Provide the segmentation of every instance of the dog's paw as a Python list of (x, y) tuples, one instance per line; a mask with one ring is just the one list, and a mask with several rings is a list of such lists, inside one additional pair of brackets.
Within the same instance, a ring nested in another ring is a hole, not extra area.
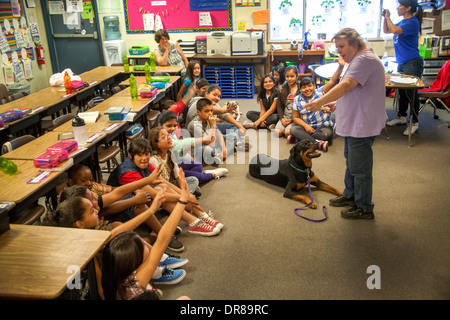
[(315, 209), (317, 208), (317, 204), (314, 202), (312, 202), (309, 206), (310, 208)]

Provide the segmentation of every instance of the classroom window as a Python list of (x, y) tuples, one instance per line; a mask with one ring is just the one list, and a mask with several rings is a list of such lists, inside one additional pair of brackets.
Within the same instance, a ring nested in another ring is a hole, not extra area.
[(308, 36), (308, 40), (315, 40), (319, 39), (330, 40), (336, 32), (345, 27), (350, 27), (355, 29), (361, 34), (364, 39), (376, 39), (384, 36), (382, 29), (382, 21), (381, 12), (382, 8), (386, 8), (390, 10), (392, 19), (394, 23), (400, 21), (396, 9), (398, 5), (396, 0), (268, 0), (268, 7), (270, 11), (269, 38), (269, 42), (289, 42), (293, 40), (304, 40), (305, 33), (309, 32)]

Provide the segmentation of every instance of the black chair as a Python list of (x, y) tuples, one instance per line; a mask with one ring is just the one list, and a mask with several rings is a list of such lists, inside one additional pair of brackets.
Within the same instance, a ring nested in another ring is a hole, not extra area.
[[(36, 223), (40, 224), (40, 218), (46, 211), (45, 207), (41, 205), (36, 202), (28, 208), (20, 212), (18, 216), (11, 219), (11, 223), (18, 224), (23, 224), (30, 225)], [(16, 138), (10, 141), (5, 143), (2, 148), (2, 153), (4, 154), (18, 148), (35, 139), (35, 137), (31, 135), (25, 135)]]
[(67, 122), (71, 120), (76, 116), (72, 113), (68, 113), (60, 116), (55, 119), (49, 121), (47, 120), (41, 120), (41, 127), (44, 132), (47, 132), (52, 131), (56, 128)]
[(23, 135), (12, 140), (4, 143), (2, 147), (2, 154), (8, 153), (9, 152), (20, 147), (21, 146), (35, 139), (35, 137), (31, 135)]

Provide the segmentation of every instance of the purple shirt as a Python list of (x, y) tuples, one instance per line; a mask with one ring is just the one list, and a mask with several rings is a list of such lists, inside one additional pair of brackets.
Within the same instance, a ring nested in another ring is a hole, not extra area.
[(371, 49), (359, 52), (349, 64), (348, 68), (342, 78), (351, 78), (357, 81), (358, 85), (337, 100), (336, 113), (336, 134), (344, 137), (348, 136), (358, 138), (377, 136), (385, 126), (387, 117), (385, 103), (386, 105), (385, 76), (384, 69), (380, 59)]

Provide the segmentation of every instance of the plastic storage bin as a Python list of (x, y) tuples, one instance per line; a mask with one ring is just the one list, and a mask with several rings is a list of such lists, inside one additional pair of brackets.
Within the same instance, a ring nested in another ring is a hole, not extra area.
[(34, 159), (34, 165), (36, 168), (40, 168), (47, 169), (52, 168), (67, 160), (68, 160), (68, 152), (64, 150), (59, 151), (61, 152), (48, 151)]
[(215, 84), (219, 85), (222, 91), (222, 98), (249, 99), (253, 99), (254, 95), (254, 70), (253, 66), (206, 66), (204, 70), (205, 77), (209, 82), (211, 84)]
[(63, 140), (47, 148), (47, 151), (50, 152), (60, 152), (65, 151), (69, 154), (78, 149), (78, 145), (77, 141), (73, 140)]

